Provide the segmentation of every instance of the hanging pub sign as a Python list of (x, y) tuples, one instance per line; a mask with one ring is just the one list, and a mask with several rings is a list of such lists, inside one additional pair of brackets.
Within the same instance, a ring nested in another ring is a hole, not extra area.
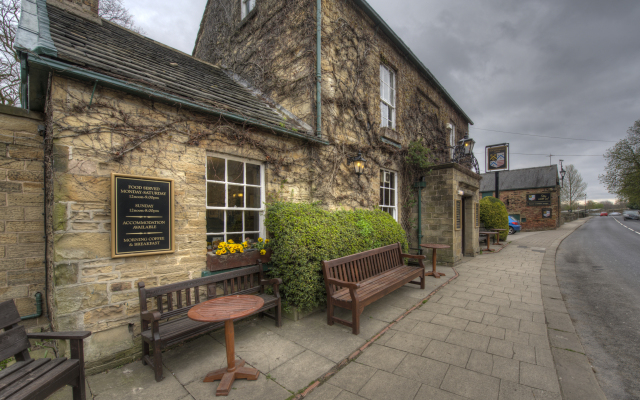
[(551, 218), (552, 216), (552, 209), (550, 208), (543, 208), (542, 211), (542, 217), (545, 218)]
[(488, 172), (504, 170), (509, 170), (509, 143), (504, 143), (502, 144), (486, 146), (485, 151), (486, 151), (485, 158), (486, 162), (485, 171)]
[(542, 193), (538, 194), (527, 194), (527, 205), (532, 206), (550, 206), (551, 204), (551, 195), (548, 193)]
[(111, 245), (113, 258), (132, 256), (155, 255), (175, 252), (174, 223), (174, 183), (173, 179), (157, 178), (111, 173), (111, 218), (112, 236)]

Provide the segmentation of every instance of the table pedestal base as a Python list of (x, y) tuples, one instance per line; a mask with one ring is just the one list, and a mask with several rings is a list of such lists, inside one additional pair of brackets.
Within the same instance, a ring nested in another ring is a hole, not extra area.
[(245, 360), (236, 360), (235, 365), (235, 371), (229, 371), (229, 368), (223, 368), (209, 372), (205, 377), (203, 382), (213, 382), (219, 380), (221, 381), (216, 391), (216, 396), (226, 396), (228, 395), (235, 380), (238, 379), (257, 380), (259, 376), (259, 371), (253, 368), (245, 367)]
[(425, 276), (434, 276), (436, 278), (440, 278), (440, 276), (446, 276), (446, 274), (440, 272), (434, 271), (428, 271), (430, 272), (425, 272)]

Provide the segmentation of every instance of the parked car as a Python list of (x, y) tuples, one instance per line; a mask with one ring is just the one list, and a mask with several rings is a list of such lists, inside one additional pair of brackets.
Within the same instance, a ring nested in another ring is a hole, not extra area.
[(618, 212), (613, 212), (609, 214), (611, 215), (609, 216), (619, 216), (622, 214)]
[(623, 212), (623, 219), (625, 220), (629, 219), (636, 220), (640, 220), (640, 212), (638, 211), (632, 210), (628, 210)]
[(601, 211), (600, 216), (608, 216), (608, 213), (606, 212), (602, 212)]
[(521, 230), (521, 226), (518, 221), (514, 218), (510, 216), (509, 217), (509, 234), (515, 234), (515, 233), (520, 231)]

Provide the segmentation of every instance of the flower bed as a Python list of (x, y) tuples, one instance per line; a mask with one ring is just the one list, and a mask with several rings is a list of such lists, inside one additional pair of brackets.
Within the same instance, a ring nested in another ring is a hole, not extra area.
[(270, 275), (284, 279), (280, 291), (286, 303), (296, 307), (303, 312), (323, 305), (326, 300), (325, 289), (322, 274), (322, 261), (341, 257), (386, 245), (400, 242), (404, 250), (408, 250), (408, 242), (404, 230), (389, 214), (380, 210), (328, 211), (323, 209), (317, 204), (277, 202), (267, 205), (265, 225), (271, 236), (272, 262), (274, 266), (270, 271)]

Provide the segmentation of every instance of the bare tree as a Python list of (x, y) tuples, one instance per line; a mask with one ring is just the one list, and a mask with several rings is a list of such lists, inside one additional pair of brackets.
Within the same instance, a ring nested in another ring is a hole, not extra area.
[(584, 182), (578, 170), (571, 164), (566, 167), (566, 173), (561, 192), (561, 196), (562, 202), (569, 205), (569, 209), (574, 209), (574, 205), (576, 201), (584, 197), (587, 186), (587, 182)]
[(101, 0), (99, 4), (99, 16), (104, 19), (141, 34), (146, 33), (141, 28), (135, 25), (133, 17), (123, 5), (121, 0)]
[(619, 141), (605, 153), (604, 157), (607, 162), (605, 169), (605, 174), (599, 176), (601, 182), (606, 185), (608, 191), (617, 195), (619, 199), (628, 201), (633, 204), (640, 204), (640, 119), (627, 131), (627, 137)]
[(20, 8), (20, 0), (0, 0), (0, 104), (5, 105), (16, 106), (20, 104), (20, 61), (17, 52), (13, 49), (13, 45), (19, 20)]
[[(20, 62), (18, 54), (13, 47), (20, 16), (20, 0), (0, 0), (0, 104), (5, 105), (16, 106), (20, 105)], [(99, 8), (99, 16), (105, 19), (141, 34), (145, 34), (143, 30), (135, 25), (133, 17), (123, 5), (121, 0), (101, 0)]]

